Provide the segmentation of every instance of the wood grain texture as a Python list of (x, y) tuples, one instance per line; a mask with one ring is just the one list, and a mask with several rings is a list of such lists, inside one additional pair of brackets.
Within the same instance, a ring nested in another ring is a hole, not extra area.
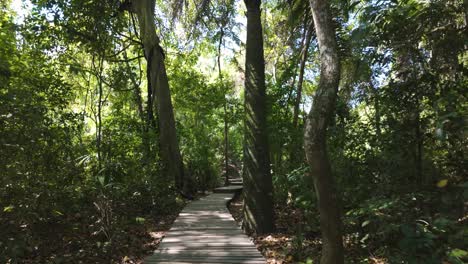
[(214, 193), (197, 201), (190, 203), (180, 214), (153, 255), (145, 259), (145, 263), (167, 263), (178, 264), (199, 263), (264, 264), (266, 261), (250, 239), (243, 232), (227, 209), (226, 204), (233, 198), (233, 192), (240, 191), (241, 186), (227, 186), (232, 188), (221, 187), (216, 191), (221, 193)]

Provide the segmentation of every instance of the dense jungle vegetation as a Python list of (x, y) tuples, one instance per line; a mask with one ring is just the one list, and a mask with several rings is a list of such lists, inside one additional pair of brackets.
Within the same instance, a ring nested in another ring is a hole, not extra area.
[(468, 1), (464, 0), (190, 0), (101, 0), (0, 0), (0, 263), (138, 263), (154, 249), (182, 206), (231, 178), (244, 178), (243, 209), (245, 230), (253, 236), (278, 241), (270, 250), (269, 263), (439, 263), (468, 264), (468, 166), (467, 162), (468, 70), (467, 44)]

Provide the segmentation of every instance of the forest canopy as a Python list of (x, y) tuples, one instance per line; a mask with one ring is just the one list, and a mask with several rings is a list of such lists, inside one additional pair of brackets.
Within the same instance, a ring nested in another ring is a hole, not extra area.
[(138, 263), (158, 246), (161, 230), (167, 230), (185, 204), (234, 179), (243, 178), (241, 219), (246, 232), (258, 241), (271, 237), (276, 243), (259, 244), (269, 263), (443, 263), (460, 264), (468, 262), (467, 79), (468, 2), (464, 0), (215, 0), (116, 0), (94, 1), (70, 0), (0, 0), (0, 263)]

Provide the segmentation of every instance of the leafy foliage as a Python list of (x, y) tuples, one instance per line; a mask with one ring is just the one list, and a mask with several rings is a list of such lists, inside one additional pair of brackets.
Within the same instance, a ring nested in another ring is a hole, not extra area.
[[(146, 225), (173, 214), (183, 203), (174, 187), (174, 182), (160, 171), (157, 114), (148, 102), (147, 71), (135, 17), (122, 10), (121, 1), (68, 1), (34, 0), (21, 21), (11, 7), (13, 1), (0, 1), (0, 262), (122, 262), (132, 249), (129, 244), (143, 244), (131, 234), (135, 231), (149, 241)], [(457, 0), (353, 1), (336, 0), (332, 5), (342, 65), (339, 97), (328, 134), (328, 150), (342, 203), (347, 259), (352, 263), (466, 263), (468, 259), (466, 201), (468, 194), (466, 151), (467, 76), (466, 23), (466, 1)], [(156, 1), (157, 26), (165, 56), (180, 144), (186, 173), (191, 177), (193, 191), (208, 191), (223, 182), (225, 155), (225, 123), (227, 128), (229, 175), (240, 175), (243, 144), (243, 55), (245, 51), (243, 40), (244, 6), (234, 1), (171, 1)], [(317, 85), (319, 66), (317, 41), (312, 37), (306, 60), (302, 96), (298, 98), (298, 74), (305, 45), (304, 34), (312, 22), (307, 1), (268, 1), (262, 3), (268, 106), (268, 136), (276, 207), (281, 221), (291, 221), (282, 231), (293, 237), (286, 261), (301, 263), (315, 262), (319, 243), (314, 186), (308, 180), (302, 145), (304, 121)], [(299, 110), (297, 125), (293, 121), (296, 102)], [(290, 211), (299, 212), (297, 218), (286, 215)]]

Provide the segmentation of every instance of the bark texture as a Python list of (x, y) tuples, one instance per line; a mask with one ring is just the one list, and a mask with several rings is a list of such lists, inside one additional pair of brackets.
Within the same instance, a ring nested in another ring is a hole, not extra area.
[(252, 231), (261, 234), (274, 231), (274, 223), (272, 189), (272, 178), (270, 172), (270, 165), (266, 127), (266, 107), (265, 74), (262, 27), (261, 20), (260, 0), (244, 0), (247, 8), (247, 38), (246, 45), (245, 90), (244, 151), (243, 149), (244, 159), (243, 179), (244, 185), (244, 226), (248, 231)]
[(344, 263), (341, 220), (338, 198), (326, 148), (326, 130), (334, 112), (340, 76), (340, 66), (334, 28), (328, 0), (310, 0), (316, 34), (319, 47), (321, 65), (320, 70), (320, 79), (318, 87), (313, 100), (312, 109), (307, 117), (305, 131), (305, 148), (306, 156), (310, 169), (311, 179), (316, 191), (320, 216), (320, 221), (323, 244), (320, 264), (340, 264)]
[(158, 124), (160, 140), (160, 155), (163, 167), (162, 174), (168, 177), (173, 177), (177, 188), (188, 190), (188, 181), (184, 181), (183, 165), (178, 142), (177, 137), (172, 103), (168, 80), (165, 67), (163, 50), (160, 45), (160, 40), (156, 33), (154, 18), (154, 9), (155, 5), (154, 0), (133, 0), (131, 3), (130, 11), (136, 13), (138, 19), (140, 30), (140, 34), (143, 44), (145, 55), (147, 61), (149, 86), (153, 90), (148, 92), (154, 97), (148, 99), (155, 104), (158, 116)]

